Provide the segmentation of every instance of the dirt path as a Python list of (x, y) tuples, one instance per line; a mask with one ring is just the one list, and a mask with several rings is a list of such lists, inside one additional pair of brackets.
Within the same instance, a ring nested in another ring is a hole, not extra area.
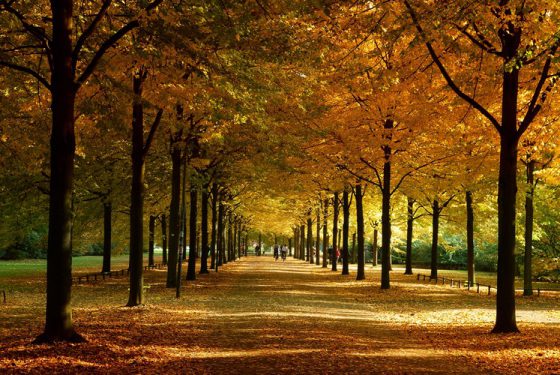
[(337, 283), (332, 280), (342, 277), (325, 269), (310, 273), (311, 266), (298, 261), (274, 262), (269, 258), (250, 258), (229, 271), (231, 276), (229, 286), (223, 298), (208, 303), (208, 309), (217, 315), (210, 334), (217, 345), (217, 350), (209, 364), (200, 363), (209, 373), (228, 369), (230, 373), (250, 374), (265, 373), (300, 373), (305, 372), (321, 374), (334, 373), (362, 374), (367, 373), (476, 373), (480, 371), (461, 357), (450, 355), (448, 351), (434, 349), (421, 338), (412, 336), (406, 324), (398, 324), (377, 319), (372, 305), (363, 304), (363, 296), (353, 288), (344, 288), (345, 283)]
[(227, 265), (218, 272), (199, 276), (196, 282), (186, 285), (180, 300), (174, 299), (174, 291), (165, 288), (165, 270), (146, 273), (147, 306), (132, 309), (123, 307), (127, 294), (126, 278), (92, 285), (79, 285), (74, 288), (74, 319), (77, 330), (89, 340), (86, 344), (59, 344), (52, 346), (33, 346), (28, 343), (41, 329), (44, 305), (43, 285), (27, 286), (18, 303), (0, 308), (0, 373), (106, 373), (257, 374), (358, 374), (383, 373), (394, 374), (417, 373), (468, 374), (485, 373), (556, 373), (560, 370), (557, 359), (560, 352), (560, 311), (548, 308), (554, 300), (530, 299), (520, 301), (518, 315), (523, 333), (519, 335), (489, 335), (494, 313), (494, 299), (445, 287), (422, 284), (397, 272), (392, 273), (393, 287), (386, 292), (379, 289), (379, 271), (367, 270), (368, 280), (355, 282), (355, 275), (345, 276), (299, 261), (274, 262), (270, 257), (250, 257)]

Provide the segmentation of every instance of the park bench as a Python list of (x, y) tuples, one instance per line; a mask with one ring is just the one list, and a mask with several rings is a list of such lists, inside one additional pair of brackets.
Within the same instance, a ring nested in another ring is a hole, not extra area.
[[(497, 290), (497, 287), (490, 285), (478, 283), (469, 284), (467, 280), (460, 280), (447, 277), (438, 277), (440, 276), (434, 278), (429, 275), (421, 274), (417, 274), (417, 281), (420, 281), (421, 277), (423, 282), (428, 278), (428, 282), (434, 281), (437, 286), (441, 280), (441, 285), (445, 285), (446, 281), (451, 287), (455, 287), (467, 289), (469, 291), (476, 288), (476, 292), (480, 294), (482, 290), (483, 291), (487, 291), (487, 295), (490, 295), (492, 290)], [(537, 291), (537, 297), (543, 292), (560, 293), (560, 289), (556, 288), (544, 288), (541, 287), (533, 289)], [(523, 292), (523, 289), (516, 289), (516, 292)]]
[[(99, 280), (104, 280), (108, 277), (109, 278), (122, 276), (129, 275), (129, 269), (122, 269), (118, 270), (106, 272), (100, 272), (77, 275), (72, 277), (72, 284), (80, 284), (83, 282), (95, 282)], [(145, 271), (156, 269), (160, 269), (167, 266), (161, 263), (156, 264), (144, 266)]]

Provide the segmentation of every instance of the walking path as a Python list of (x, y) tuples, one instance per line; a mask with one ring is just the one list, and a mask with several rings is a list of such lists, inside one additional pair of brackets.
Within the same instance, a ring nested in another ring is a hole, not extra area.
[(27, 302), (0, 309), (0, 330), (0, 372), (79, 373), (282, 374), (357, 374), (384, 373), (393, 374), (416, 373), (464, 374), (489, 373), (554, 373), (560, 369), (557, 359), (560, 353), (560, 311), (546, 307), (557, 300), (542, 298), (521, 300), (519, 306), (520, 335), (490, 335), (494, 314), (494, 299), (446, 287), (418, 283), (414, 277), (402, 275), (400, 270), (392, 273), (392, 289), (383, 291), (379, 287), (379, 271), (367, 268), (367, 281), (354, 282), (355, 272), (348, 276), (292, 259), (276, 262), (270, 257), (248, 257), (226, 265), (217, 273), (198, 275), (196, 282), (185, 284), (180, 300), (174, 299), (174, 291), (165, 288), (165, 270), (157, 270), (146, 274), (146, 307), (126, 308), (127, 285), (124, 279), (107, 280), (98, 284), (74, 286), (74, 319), (77, 330), (87, 338), (87, 344), (57, 344), (53, 346), (29, 346), (33, 335), (41, 331), (44, 313), (43, 286), (38, 286)]
[[(412, 336), (407, 324), (393, 323), (387, 311), (375, 311), (380, 307), (365, 303), (364, 287), (334, 280), (343, 277), (326, 270), (312, 273), (313, 267), (300, 261), (275, 262), (268, 258), (250, 258), (229, 271), (230, 282), (223, 298), (215, 299), (208, 305), (215, 314), (210, 334), (219, 348), (211, 355), (213, 362), (203, 367), (214, 374), (223, 369), (230, 369), (231, 373), (256, 374), (296, 373), (340, 374), (395, 373), (446, 373), (469, 374), (482, 372), (462, 358), (453, 355), (447, 350), (438, 350), (432, 347), (420, 336)], [(206, 348), (199, 353), (203, 357), (209, 354)]]

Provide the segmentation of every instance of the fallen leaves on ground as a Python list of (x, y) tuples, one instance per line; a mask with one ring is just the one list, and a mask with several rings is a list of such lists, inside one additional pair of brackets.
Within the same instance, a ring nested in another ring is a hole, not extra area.
[(279, 263), (267, 257), (252, 257), (227, 264), (220, 272), (197, 276), (197, 281), (185, 285), (181, 299), (174, 299), (174, 290), (165, 288), (165, 270), (146, 272), (147, 306), (132, 308), (123, 307), (127, 297), (127, 278), (74, 286), (74, 320), (76, 329), (89, 340), (84, 344), (30, 345), (31, 339), (41, 331), (44, 313), (44, 283), (34, 280), (10, 297), (10, 303), (0, 307), (0, 370), (9, 373), (154, 373), (223, 374), (291, 373), (306, 374), (424, 373), (467, 374), (475, 373), (522, 374), (560, 373), (560, 315), (557, 297), (518, 298), (519, 334), (490, 335), (494, 316), (494, 297), (483, 296), (443, 286), (430, 285), (396, 272), (392, 272), (392, 289), (383, 291), (379, 287), (379, 271), (367, 268), (368, 279), (362, 281), (295, 260)]

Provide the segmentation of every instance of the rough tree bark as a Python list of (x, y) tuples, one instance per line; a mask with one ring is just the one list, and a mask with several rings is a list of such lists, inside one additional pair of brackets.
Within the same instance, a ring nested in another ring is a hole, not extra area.
[(534, 182), (534, 176), (535, 160), (528, 160), (526, 166), (527, 189), (525, 199), (525, 232), (524, 236), (525, 238), (524, 261), (524, 296), (529, 296), (533, 294), (532, 285), (532, 253), (534, 206), (533, 202), (535, 185)]
[(373, 259), (372, 260), (372, 264), (373, 266), (377, 266), (378, 264), (378, 233), (377, 224), (376, 222), (376, 226), (374, 229), (372, 247), (372, 255)]
[(143, 279), (143, 212), (144, 190), (144, 180), (145, 160), (153, 140), (153, 137), (159, 125), (163, 111), (159, 110), (157, 115), (151, 127), (146, 141), (144, 141), (144, 123), (142, 94), (143, 88), (143, 84), (147, 77), (148, 73), (146, 69), (141, 66), (136, 72), (133, 78), (133, 90), (134, 96), (133, 100), (132, 141), (132, 179), (131, 194), (130, 217), (130, 243), (129, 266), (130, 283), (129, 296), (127, 306), (130, 307), (140, 305), (144, 303)]
[(358, 244), (357, 253), (357, 280), (365, 280), (365, 258), (364, 235), (364, 226), (363, 203), (363, 199), (362, 188), (361, 184), (357, 184), (355, 188), (356, 209), (357, 231), (357, 240)]
[(166, 214), (162, 214), (161, 222), (162, 242), (162, 264), (166, 266), (168, 261), (167, 256), (167, 219)]
[[(320, 265), (320, 250), (321, 246), (320, 241), (321, 223), (320, 216), (321, 210), (320, 212), (320, 207), (317, 208), (316, 219), (316, 244), (315, 263), (316, 265)], [(324, 248), (323, 252), (327, 250), (325, 249)]]
[(104, 208), (104, 237), (103, 260), (103, 265), (102, 272), (107, 273), (111, 271), (111, 258), (112, 232), (112, 227), (111, 223), (112, 213), (112, 206), (111, 202), (106, 202), (103, 204)]
[(411, 197), (407, 197), (407, 223), (406, 246), (406, 265), (404, 274), (409, 275), (413, 275), (412, 266), (412, 243), (413, 235), (414, 213), (414, 201)]
[(308, 213), (307, 224), (307, 245), (306, 243), (307, 259), (310, 264), (314, 264), (314, 256), (312, 247), (313, 247), (312, 216), (311, 218), (312, 212), (311, 208)]
[(155, 242), (154, 244), (155, 236), (155, 224), (156, 218), (154, 215), (150, 215), (149, 220), (149, 234), (148, 255), (148, 266), (153, 267), (155, 263), (154, 260), (154, 248)]
[(186, 280), (191, 281), (196, 280), (196, 269), (197, 247), (197, 219), (198, 209), (197, 205), (198, 199), (198, 191), (196, 186), (191, 186), (190, 195), (190, 204), (189, 227), (189, 253)]
[(465, 197), (466, 199), (467, 223), (466, 222), (467, 236), (467, 280), (470, 285), (474, 285), (475, 281), (474, 258), (474, 213), (472, 203), (473, 203), (471, 191), (466, 191)]
[(440, 211), (439, 202), (436, 198), (432, 204), (432, 236), (431, 259), (431, 271), (430, 278), (433, 279), (437, 278), (438, 266), (438, 247), (439, 225), (439, 221)]
[(337, 271), (337, 257), (336, 253), (337, 251), (338, 229), (338, 224), (339, 202), (339, 197), (338, 192), (334, 192), (333, 209), (333, 232), (332, 230), (333, 236), (332, 245), (333, 251), (332, 249), (331, 270), (333, 271)]
[(169, 245), (167, 271), (167, 277), (166, 288), (175, 288), (177, 279), (177, 266), (179, 251), (180, 221), (180, 214), (181, 172), (181, 155), (182, 153), (177, 142), (172, 141), (171, 148), (172, 171), (171, 188), (171, 198), (169, 220)]
[(211, 224), (212, 228), (211, 229), (211, 263), (210, 268), (213, 269), (216, 267), (217, 254), (216, 250), (217, 232), (218, 199), (218, 187), (217, 183), (213, 183), (211, 188), (212, 200), (212, 219)]
[(329, 201), (327, 197), (323, 202), (323, 251), (322, 268), (327, 268), (328, 264), (328, 258), (327, 260), (328, 252), (328, 231), (327, 227), (328, 221), (327, 223), (328, 215), (328, 209)]
[(342, 275), (349, 275), (349, 222), (350, 207), (349, 196), (349, 192), (347, 187), (343, 192), (343, 227), (342, 244), (343, 242), (342, 258), (343, 264)]
[(302, 224), (300, 227), (300, 259), (305, 261), (306, 260), (305, 255), (306, 257), (306, 249), (305, 230), (305, 225)]
[(208, 192), (208, 186), (204, 185), (202, 190), (201, 197), (201, 258), (200, 273), (203, 274), (209, 273), (208, 268), (207, 262), (208, 254), (208, 199), (209, 201)]
[[(384, 159), (383, 177), (382, 196), (382, 260), (381, 285), (381, 289), (390, 289), (390, 284), (391, 254), (391, 215), (390, 211), (391, 191), (391, 158), (392, 150), (390, 144), (383, 145)], [(388, 131), (392, 130), (394, 126), (394, 121), (391, 119), (387, 119), (384, 124), (384, 128)]]
[(72, 194), (74, 171), (75, 139), (74, 126), (74, 107), (76, 94), (74, 88), (75, 73), (72, 67), (72, 24), (73, 0), (53, 1), (51, 3), (53, 32), (52, 37), (52, 57), (51, 96), (52, 121), (50, 167), (50, 189), (49, 226), (47, 260), (47, 290), (46, 319), (44, 332), (36, 338), (35, 343), (59, 341), (84, 341), (83, 337), (75, 332), (72, 322), (71, 295), (72, 243), (71, 239), (72, 225)]
[(218, 209), (217, 232), (217, 242), (216, 240), (217, 245), (216, 252), (217, 250), (216, 258), (217, 256), (216, 263), (216, 271), (218, 271), (218, 268), (224, 264), (224, 248), (223, 244), (224, 220), (224, 207), (223, 203), (221, 199), (221, 195), (220, 193), (218, 203)]

